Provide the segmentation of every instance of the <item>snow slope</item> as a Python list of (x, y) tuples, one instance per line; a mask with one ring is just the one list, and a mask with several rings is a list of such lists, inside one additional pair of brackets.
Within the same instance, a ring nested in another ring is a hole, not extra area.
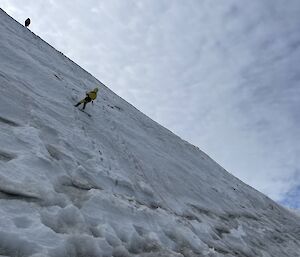
[[(147, 117), (112, 92), (92, 76), (0, 10), (0, 247), (0, 256), (47, 256), (51, 257), (108, 256), (122, 257), (133, 256), (208, 256), (271, 257), (300, 256), (300, 221), (298, 217), (231, 175), (205, 154)], [(72, 106), (85, 92), (99, 85), (99, 96), (94, 106), (88, 105), (87, 110), (92, 116), (91, 118)]]

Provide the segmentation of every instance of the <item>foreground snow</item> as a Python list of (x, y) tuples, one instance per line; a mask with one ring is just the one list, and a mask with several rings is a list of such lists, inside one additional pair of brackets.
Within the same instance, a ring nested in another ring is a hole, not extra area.
[[(113, 256), (117, 257), (136, 256), (214, 256), (269, 257), (300, 256), (300, 219), (231, 175), (197, 148), (182, 140), (141, 113), (116, 95), (89, 74), (4, 13), (0, 11), (0, 208), (0, 256)], [(89, 105), (86, 110), (91, 114), (90, 118), (72, 106), (86, 91), (98, 85), (100, 94), (95, 106)]]

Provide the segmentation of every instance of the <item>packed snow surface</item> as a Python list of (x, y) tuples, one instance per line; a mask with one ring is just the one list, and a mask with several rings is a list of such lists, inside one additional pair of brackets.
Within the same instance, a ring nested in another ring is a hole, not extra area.
[[(0, 10), (0, 207), (0, 256), (63, 257), (96, 257), (100, 256), (129, 257), (172, 256), (247, 257), (300, 257), (300, 218), (281, 207), (262, 194), (238, 180), (196, 147), (184, 141), (147, 117), (111, 91), (88, 73)], [(93, 117), (88, 116), (73, 106), (86, 92), (99, 86), (99, 95), (94, 105), (88, 104), (86, 111)]]

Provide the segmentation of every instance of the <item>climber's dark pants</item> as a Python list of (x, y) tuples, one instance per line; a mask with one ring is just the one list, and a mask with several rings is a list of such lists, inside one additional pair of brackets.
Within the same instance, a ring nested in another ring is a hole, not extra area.
[(92, 99), (88, 96), (85, 97), (85, 98), (78, 102), (75, 106), (76, 107), (83, 103), (83, 109), (85, 109), (87, 103), (92, 101)]

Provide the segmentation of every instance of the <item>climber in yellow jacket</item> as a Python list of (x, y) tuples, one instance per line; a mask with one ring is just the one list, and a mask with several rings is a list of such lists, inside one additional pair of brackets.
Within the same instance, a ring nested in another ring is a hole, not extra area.
[(93, 89), (93, 90), (86, 93), (86, 97), (80, 101), (75, 105), (74, 106), (76, 107), (83, 103), (83, 109), (85, 109), (87, 103), (92, 102), (93, 104), (93, 102), (97, 97), (98, 88), (97, 88)]

